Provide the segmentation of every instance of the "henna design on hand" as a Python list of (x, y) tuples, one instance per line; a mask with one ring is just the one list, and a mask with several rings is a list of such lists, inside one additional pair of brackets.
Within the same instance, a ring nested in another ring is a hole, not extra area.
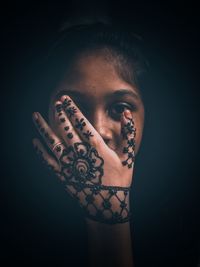
[(86, 216), (87, 217), (93, 220), (104, 223), (109, 224), (123, 223), (130, 220), (131, 216), (128, 205), (128, 199), (130, 191), (130, 187), (120, 187), (112, 186), (98, 185), (86, 184), (81, 182), (77, 183), (71, 182), (66, 183), (66, 187), (73, 197), (79, 201), (80, 205), (83, 209)]
[(65, 110), (65, 111), (69, 117), (70, 119), (73, 115), (74, 117), (74, 115), (77, 111), (78, 110), (74, 107), (70, 107), (66, 109)]
[(103, 158), (100, 157), (96, 149), (90, 146), (90, 145), (91, 144), (79, 142), (81, 143), (76, 143), (72, 146), (69, 146), (67, 149), (63, 150), (63, 152), (60, 158), (61, 166), (62, 164), (62, 169), (61, 171), (65, 178), (69, 181), (74, 181), (89, 182), (101, 184), (101, 179), (104, 173), (103, 168), (104, 162)]
[(68, 139), (72, 139), (73, 138), (73, 134), (72, 133), (68, 133), (67, 136)]
[(126, 222), (130, 220), (130, 213), (128, 205), (128, 195), (131, 188), (125, 187), (119, 187), (102, 185), (102, 178), (104, 174), (103, 165), (104, 167), (104, 160), (99, 155), (96, 149), (92, 147), (89, 143), (84, 142), (80, 142), (63, 150), (62, 154), (60, 158), (61, 168), (60, 177), (63, 177), (64, 183), (67, 190), (74, 198), (78, 200), (80, 205), (83, 209), (86, 216), (90, 219), (109, 224), (122, 223)]
[(81, 118), (80, 121), (77, 117), (75, 120), (76, 122), (75, 126), (76, 128), (81, 130), (81, 132), (86, 125), (85, 120), (84, 122), (84, 118)]
[[(62, 108), (62, 104), (58, 104), (55, 106), (56, 112), (57, 112), (59, 117), (63, 115)], [(61, 119), (60, 118), (60, 120), (61, 120)]]
[(59, 145), (58, 146), (57, 145), (55, 149), (57, 152), (61, 152), (61, 146)]
[[(86, 216), (91, 219), (99, 222), (111, 224), (122, 223), (126, 222), (130, 220), (130, 214), (128, 202), (129, 199), (130, 187), (125, 187), (109, 186), (102, 184), (102, 179), (104, 175), (104, 159), (99, 154), (95, 147), (91, 146), (88, 142), (78, 142), (65, 148), (58, 145), (54, 151), (61, 152), (59, 157), (59, 172), (52, 167), (50, 167), (56, 174), (64, 184), (66, 189), (74, 198), (78, 200), (80, 205), (83, 209)], [(130, 138), (130, 134), (135, 136), (135, 127), (131, 118), (124, 126), (122, 133), (123, 137), (126, 141), (127, 145), (123, 151), (127, 155), (127, 159), (121, 163), (129, 168), (133, 165), (134, 159), (134, 153), (135, 143), (134, 138)], [(62, 104), (55, 105), (57, 113), (62, 115), (63, 108), (69, 117), (74, 116), (77, 111), (76, 106), (72, 106), (72, 101), (65, 99)], [(84, 131), (86, 124), (83, 118), (77, 117), (74, 121), (74, 127), (81, 131), (84, 137), (88, 140), (94, 136), (90, 130)], [(66, 133), (67, 138), (72, 139), (74, 135), (69, 131), (70, 127), (65, 125), (64, 129)], [(47, 139), (48, 136), (42, 127), (41, 133), (46, 134)], [(47, 159), (45, 164), (50, 165), (47, 161)], [(62, 123), (62, 116), (60, 120)]]
[(60, 118), (60, 122), (63, 123), (66, 121), (65, 118)]
[(73, 101), (66, 99), (65, 99), (62, 104), (62, 106), (64, 110), (71, 119), (72, 115), (73, 117), (74, 115), (77, 111), (77, 109), (73, 106), (71, 106), (71, 102)]
[[(129, 120), (126, 125), (125, 123), (123, 130), (122, 128), (122, 135), (124, 139), (126, 139), (127, 146), (123, 148), (123, 153), (126, 154), (127, 154), (127, 159), (123, 161), (122, 160), (122, 164), (125, 166), (127, 165), (128, 168), (130, 168), (134, 165), (135, 157), (135, 152), (134, 154), (135, 147), (135, 143), (136, 129), (135, 129), (133, 120), (129, 118)], [(133, 135), (133, 137), (129, 138), (129, 135)]]
[(89, 141), (89, 138), (95, 136), (92, 134), (93, 133), (88, 130), (87, 132), (83, 132), (83, 134)]
[(62, 105), (64, 109), (69, 107), (70, 106), (72, 101), (68, 99), (66, 99), (63, 101), (63, 105)]
[(65, 129), (63, 130), (68, 131), (69, 130), (69, 126), (67, 126), (63, 128)]
[(35, 121), (40, 132), (52, 146), (55, 142), (55, 140), (48, 134), (49, 133), (45, 131), (45, 130), (41, 125), (38, 119), (36, 120)]

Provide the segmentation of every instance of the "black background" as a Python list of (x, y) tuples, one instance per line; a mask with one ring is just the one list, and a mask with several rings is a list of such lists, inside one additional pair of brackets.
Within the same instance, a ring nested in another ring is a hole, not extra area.
[(1, 87), (2, 151), (1, 155), (3, 168), (1, 181), (2, 185), (1, 233), (2, 247), (0, 254), (5, 266), (10, 266), (12, 262), (30, 266), (87, 266), (87, 239), (85, 226), (79, 209), (66, 194), (54, 176), (44, 168), (33, 151), (31, 140), (37, 134), (32, 123), (31, 115), (33, 111), (40, 111), (46, 116), (48, 100), (45, 96), (49, 93), (45, 91), (41, 81), (41, 59), (57, 36), (57, 30), (62, 22), (73, 14), (107, 13), (117, 20), (122, 20), (133, 27), (134, 31), (143, 37), (145, 45), (144, 49), (150, 64), (149, 80), (143, 91), (146, 110), (146, 119), (143, 143), (137, 159), (132, 198), (132, 210), (133, 214), (132, 231), (134, 243), (134, 254), (136, 266), (197, 266), (199, 255), (199, 167), (198, 113), (199, 95), (199, 12), (197, 6), (191, 1), (187, 3), (166, 1), (161, 3), (125, 1), (117, 3), (103, 1), (99, 2), (84, 2), (76, 1), (68, 2), (52, 1), (48, 3), (32, 1), (22, 2), (9, 2), (1, 11), (2, 26), (2, 83)]

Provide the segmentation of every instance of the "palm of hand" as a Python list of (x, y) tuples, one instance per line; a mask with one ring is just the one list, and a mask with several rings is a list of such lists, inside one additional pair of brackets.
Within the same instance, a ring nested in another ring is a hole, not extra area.
[[(123, 118), (122, 124), (123, 124), (122, 132), (124, 148), (122, 152), (122, 156), (123, 160), (121, 161), (118, 155), (106, 145), (102, 139), (92, 126), (69, 98), (65, 99), (62, 104), (56, 104), (56, 116), (61, 133), (65, 142), (65, 144), (60, 140), (51, 144), (50, 148), (57, 158), (57, 163), (53, 158), (47, 157), (47, 153), (38, 141), (35, 141), (35, 146), (40, 147), (40, 151), (48, 164), (52, 166), (58, 177), (65, 183), (66, 189), (73, 197), (77, 199), (86, 212), (87, 216), (100, 221), (111, 223), (122, 222), (126, 220), (129, 214), (128, 199), (128, 195), (132, 178), (134, 158), (134, 150), (135, 144), (134, 140), (135, 134), (135, 129), (132, 119), (128, 119)], [(50, 135), (57, 139), (49, 126), (46, 131), (42, 131), (46, 137)], [(37, 125), (41, 125), (40, 121)], [(125, 171), (125, 166), (128, 166)]]

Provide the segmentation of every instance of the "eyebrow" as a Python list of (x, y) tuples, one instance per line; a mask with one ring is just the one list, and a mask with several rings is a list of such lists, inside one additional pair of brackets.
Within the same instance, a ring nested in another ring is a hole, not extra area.
[(117, 90), (112, 93), (107, 94), (108, 97), (114, 97), (112, 96), (121, 97), (125, 95), (129, 95), (137, 99), (139, 98), (139, 94), (138, 94), (135, 92), (131, 90), (127, 89), (119, 89)]
[(72, 90), (66, 90), (64, 89), (60, 91), (55, 95), (55, 99), (57, 100), (59, 99), (64, 95), (68, 95), (74, 97), (72, 96), (77, 97), (86, 98), (85, 94), (81, 92)]
[[(127, 89), (119, 89), (115, 91), (107, 94), (104, 96), (107, 98), (111, 98), (115, 97), (117, 98), (122, 97), (126, 95), (129, 95), (136, 99), (139, 99), (140, 97), (141, 96), (137, 93), (131, 90)], [(63, 95), (68, 95), (74, 97), (87, 98), (87, 97), (84, 93), (74, 90), (66, 90), (64, 89), (60, 91), (55, 95), (55, 99), (58, 100)]]

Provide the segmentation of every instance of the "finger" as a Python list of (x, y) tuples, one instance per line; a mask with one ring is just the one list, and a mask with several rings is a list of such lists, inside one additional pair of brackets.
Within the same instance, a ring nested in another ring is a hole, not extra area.
[(39, 139), (34, 138), (33, 141), (33, 145), (35, 149), (37, 154), (38, 154), (42, 161), (48, 168), (49, 169), (53, 171), (58, 177), (61, 181), (65, 181), (65, 179), (61, 174), (61, 168), (58, 162), (50, 155), (49, 154), (46, 150), (42, 143), (41, 143)]
[(65, 147), (61, 139), (57, 137), (57, 136), (49, 126), (45, 120), (43, 118), (39, 112), (34, 112), (33, 117), (34, 122), (39, 132), (43, 138), (45, 142), (50, 149), (58, 159), (59, 159), (62, 153), (63, 149), (65, 149)]
[(92, 125), (82, 113), (80, 110), (69, 96), (65, 95), (61, 97), (61, 99), (63, 106), (64, 109), (71, 122), (75, 128), (82, 140), (86, 141), (84, 142), (88, 142), (92, 145), (95, 146), (100, 143), (103, 143), (103, 140), (99, 134)]
[(81, 142), (81, 140), (78, 134), (74, 128), (71, 122), (65, 112), (62, 106), (62, 102), (58, 101), (55, 104), (55, 120), (57, 124), (58, 130), (64, 140), (68, 146), (75, 144), (73, 143), (77, 143)]
[(129, 110), (125, 110), (121, 118), (121, 124), (122, 144), (123, 149), (122, 152), (123, 156), (122, 157), (122, 163), (123, 165), (128, 167), (129, 168), (133, 167), (135, 159), (135, 141), (136, 131), (134, 123), (131, 112)]

